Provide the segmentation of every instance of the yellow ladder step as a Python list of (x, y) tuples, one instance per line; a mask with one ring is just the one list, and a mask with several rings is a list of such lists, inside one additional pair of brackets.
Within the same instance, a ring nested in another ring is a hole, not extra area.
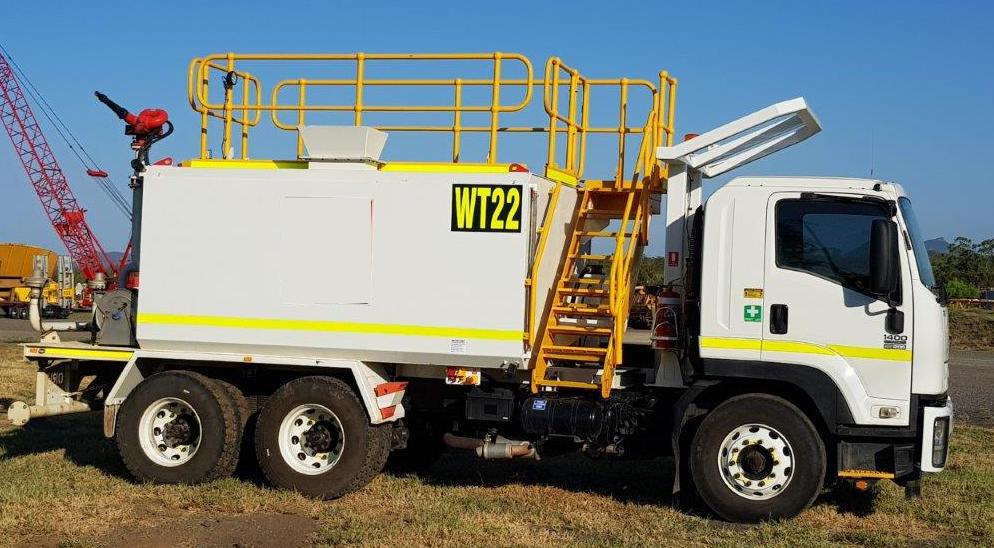
[(588, 261), (607, 261), (613, 259), (613, 255), (582, 254), (571, 254), (569, 258), (576, 259), (580, 259)]
[(542, 379), (536, 381), (536, 385), (543, 386), (569, 388), (598, 389), (602, 387), (598, 384), (579, 381), (553, 380)]
[(590, 209), (588, 210), (581, 211), (581, 216), (585, 218), (608, 218), (612, 219), (617, 218), (621, 218), (624, 214), (624, 210), (598, 209)]
[(607, 355), (607, 348), (602, 348), (594, 346), (563, 346), (552, 344), (554, 345), (542, 346), (542, 352), (548, 357), (555, 356), (569, 356), (564, 359), (582, 361), (578, 359), (590, 356), (595, 356), (595, 361)]
[(592, 326), (570, 325), (562, 325), (548, 326), (549, 333), (576, 335), (601, 336), (609, 336), (613, 333), (611, 328)]
[(605, 289), (577, 288), (560, 287), (556, 290), (559, 295), (585, 296), (590, 297), (606, 297), (609, 295), (609, 291)]
[(612, 313), (609, 307), (605, 306), (591, 307), (593, 306), (554, 306), (552, 309), (553, 312), (558, 314), (582, 316), (591, 316), (610, 317)]
[(585, 278), (564, 278), (560, 280), (560, 284), (569, 284), (592, 285), (606, 285), (606, 278), (596, 277), (587, 277)]
[[(575, 234), (582, 237), (616, 237), (620, 234), (615, 231), (576, 231)], [(627, 231), (622, 234), (625, 236), (631, 236), (633, 232)]]

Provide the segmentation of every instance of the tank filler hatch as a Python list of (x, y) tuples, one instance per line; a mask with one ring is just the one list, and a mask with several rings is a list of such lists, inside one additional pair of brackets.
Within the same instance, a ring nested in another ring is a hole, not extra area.
[(342, 126), (313, 125), (299, 127), (299, 132), (304, 144), (306, 151), (301, 159), (316, 161), (358, 162), (379, 162), (388, 134), (382, 131), (366, 126)]

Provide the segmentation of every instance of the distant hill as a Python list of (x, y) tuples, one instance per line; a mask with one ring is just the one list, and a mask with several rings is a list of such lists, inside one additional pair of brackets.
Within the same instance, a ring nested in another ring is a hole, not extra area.
[(108, 252), (107, 254), (111, 260), (115, 265), (119, 264), (124, 254), (123, 252)]
[(949, 247), (949, 243), (942, 237), (937, 238), (925, 241), (925, 246), (929, 253), (937, 253), (944, 254), (948, 253)]

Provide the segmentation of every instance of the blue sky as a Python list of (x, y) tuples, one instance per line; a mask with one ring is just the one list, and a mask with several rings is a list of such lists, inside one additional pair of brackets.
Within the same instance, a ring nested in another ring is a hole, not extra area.
[[(512, 51), (527, 54), (539, 67), (549, 55), (557, 55), (592, 77), (653, 77), (661, 67), (680, 79), (676, 134), (706, 130), (778, 100), (804, 95), (819, 116), (825, 130), (807, 142), (742, 169), (738, 174), (869, 176), (901, 182), (913, 197), (926, 237), (994, 238), (994, 176), (986, 163), (994, 153), (994, 35), (988, 27), (994, 16), (994, 3), (901, 1), (849, 2), (572, 2), (293, 2), (293, 9), (248, 0), (210, 3), (208, 8), (178, 1), (148, 7), (132, 2), (15, 3), (5, 7), (6, 26), (1, 41), (123, 192), (130, 152), (118, 121), (91, 97), (97, 88), (134, 110), (151, 105), (168, 109), (177, 127), (175, 135), (160, 145), (154, 155), (184, 159), (196, 155), (199, 121), (185, 102), (187, 64), (192, 57), (217, 52), (453, 52)], [(61, 248), (6, 139), (1, 137), (0, 154), (0, 239)], [(108, 249), (122, 248), (128, 231), (123, 217), (88, 178), (52, 130), (48, 135), (99, 237)], [(650, 254), (661, 252), (659, 237), (650, 244)]]

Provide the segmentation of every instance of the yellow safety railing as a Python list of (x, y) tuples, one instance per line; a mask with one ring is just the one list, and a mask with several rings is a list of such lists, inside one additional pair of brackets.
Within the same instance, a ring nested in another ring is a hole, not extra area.
[[(631, 90), (645, 91), (647, 111), (658, 110), (660, 103), (657, 85), (642, 79), (588, 79), (556, 57), (547, 61), (543, 78), (536, 81), (532, 62), (522, 54), (495, 52), (490, 53), (430, 54), (355, 53), (351, 54), (216, 54), (194, 59), (189, 66), (188, 96), (191, 105), (201, 116), (200, 158), (210, 158), (209, 139), (211, 119), (222, 120), (221, 159), (248, 159), (249, 130), (259, 125), (262, 112), (268, 112), (275, 128), (298, 133), (296, 156), (303, 156), (303, 143), (297, 128), (305, 124), (310, 113), (351, 113), (354, 126), (367, 125), (388, 132), (436, 132), (452, 134), (451, 157), (453, 162), (463, 161), (463, 136), (472, 133), (487, 135), (486, 164), (497, 164), (499, 133), (548, 133), (547, 173), (560, 173), (574, 179), (581, 179), (586, 161), (587, 137), (594, 134), (618, 134), (618, 160), (614, 177), (619, 181), (625, 170), (624, 155), (626, 136), (645, 132), (644, 126), (627, 124)], [(620, 89), (619, 126), (592, 126), (589, 121), (592, 89), (615, 88)], [(265, 90), (258, 75), (274, 72), (281, 66), (294, 66), (297, 71), (303, 64), (317, 64), (321, 74), (328, 74), (331, 65), (351, 75), (345, 78), (282, 78)], [(404, 105), (394, 100), (374, 102), (369, 97), (377, 90), (391, 92), (392, 99), (408, 97), (417, 89), (450, 90), (451, 103)], [(541, 88), (548, 125), (509, 125), (502, 120), (512, 114), (524, 118), (536, 88)], [(433, 124), (368, 124), (366, 114), (435, 115)], [(401, 63), (425, 77), (399, 78), (368, 77), (374, 68), (384, 69), (388, 63)], [(429, 77), (430, 68), (437, 69), (441, 63), (467, 68), (476, 77), (462, 78)], [(344, 90), (349, 99), (333, 101), (312, 100), (314, 96), (327, 96)], [(215, 76), (222, 77), (223, 97), (209, 93)], [(466, 124), (468, 116), (487, 116), (487, 123)], [(240, 150), (233, 147), (232, 135), (237, 130), (241, 133)], [(240, 98), (233, 88), (235, 83), (244, 83)], [(479, 90), (484, 90), (489, 99), (479, 102)], [(660, 123), (652, 130), (657, 133), (666, 126)], [(476, 104), (467, 99), (470, 94), (477, 98)], [(449, 117), (439, 125), (437, 116)], [(245, 71), (246, 64), (259, 70)], [(285, 112), (295, 116), (291, 119), (282, 116)], [(478, 76), (485, 71), (489, 77)]]
[[(676, 81), (664, 72), (660, 74), (659, 92), (656, 96), (655, 107), (649, 115), (642, 132), (643, 136), (635, 164), (635, 172), (628, 181), (618, 178), (615, 182), (619, 190), (629, 190), (626, 204), (615, 239), (615, 248), (609, 275), (609, 305), (614, 319), (612, 335), (612, 341), (622, 341), (628, 321), (634, 270), (637, 265), (641, 250), (648, 240), (648, 224), (652, 193), (663, 190), (661, 183), (666, 179), (668, 169), (656, 161), (655, 153), (657, 146), (672, 146), (676, 93)], [(608, 373), (614, 364), (623, 363), (623, 344), (612, 345), (612, 353), (606, 358), (604, 378), (609, 378)], [(619, 156), (619, 173), (623, 172), (623, 156)], [(623, 153), (623, 142), (618, 149)], [(629, 225), (632, 231), (628, 235)]]
[[(257, 126), (261, 120), (262, 92), (261, 80), (246, 72), (230, 70), (215, 61), (196, 58), (190, 62), (188, 78), (188, 101), (192, 108), (201, 114), (201, 124), (200, 147), (202, 159), (208, 157), (208, 135), (207, 131), (210, 117), (222, 119), (225, 125), (225, 136), (222, 146), (223, 151), (229, 151), (231, 147), (231, 125), (238, 124), (241, 128), (241, 158), (248, 158), (248, 129)], [(242, 88), (241, 117), (237, 116), (234, 110), (230, 108), (215, 109), (207, 108), (200, 99), (208, 96), (210, 77), (213, 71), (224, 77), (223, 84), (225, 95), (225, 105), (233, 105), (233, 88), (240, 79), (243, 83)], [(251, 119), (249, 113), (255, 114)], [(255, 100), (252, 102), (253, 92)]]

